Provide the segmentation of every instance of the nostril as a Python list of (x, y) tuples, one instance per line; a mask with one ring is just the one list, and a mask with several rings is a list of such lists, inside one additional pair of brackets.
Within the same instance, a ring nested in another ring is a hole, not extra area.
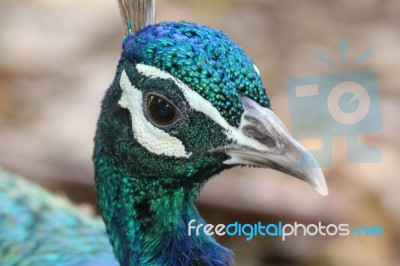
[(276, 145), (276, 144), (273, 138), (267, 135), (262, 132), (257, 128), (250, 126), (245, 126), (243, 129), (245, 135), (252, 138), (257, 140), (258, 141), (270, 148), (274, 148)]

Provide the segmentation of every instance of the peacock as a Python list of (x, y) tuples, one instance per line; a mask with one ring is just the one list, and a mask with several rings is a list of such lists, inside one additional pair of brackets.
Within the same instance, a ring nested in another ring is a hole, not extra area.
[(52, 195), (41, 188), (4, 169), (0, 169), (0, 266), (94, 266), (131, 265), (234, 265), (232, 252), (218, 244), (213, 237), (200, 231), (199, 235), (188, 235), (187, 226), (190, 221), (205, 224), (193, 203), (201, 187), (212, 177), (224, 170), (237, 166), (272, 168), (306, 181), (324, 196), (328, 193), (323, 173), (313, 157), (289, 135), (284, 125), (272, 110), (257, 67), (244, 51), (223, 32), (199, 24), (184, 22), (168, 22), (154, 23), (154, 1), (140, 0), (118, 0), (126, 31), (123, 41), (122, 50), (115, 77), (103, 100), (97, 125), (93, 157), (98, 205), (103, 221), (84, 213), (64, 198)]

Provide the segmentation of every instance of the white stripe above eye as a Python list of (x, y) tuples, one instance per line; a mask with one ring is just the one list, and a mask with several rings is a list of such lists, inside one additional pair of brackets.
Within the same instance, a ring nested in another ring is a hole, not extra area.
[(143, 96), (141, 91), (132, 85), (124, 69), (121, 75), (120, 82), (120, 86), (122, 90), (122, 96), (118, 103), (122, 107), (128, 109), (131, 115), (132, 129), (136, 140), (149, 151), (158, 155), (162, 155), (187, 158), (192, 154), (186, 152), (185, 147), (181, 141), (177, 138), (156, 127), (147, 120), (143, 112)]
[(206, 115), (225, 129), (229, 130), (231, 127), (227, 122), (221, 115), (217, 109), (208, 101), (195, 91), (191, 89), (184, 83), (180, 80), (174, 77), (168, 73), (159, 69), (155, 67), (143, 64), (137, 64), (136, 67), (139, 73), (144, 76), (151, 78), (167, 79), (172, 81), (180, 88), (189, 104), (193, 109)]
[[(224, 119), (220, 113), (209, 101), (205, 99), (199, 94), (195, 91), (191, 89), (184, 83), (180, 80), (174, 77), (168, 73), (159, 69), (155, 67), (143, 64), (137, 64), (136, 67), (137, 70), (140, 74), (149, 78), (155, 78), (171, 80), (180, 88), (189, 104), (195, 111), (201, 112), (207, 116), (222, 127), (225, 131), (223, 132), (226, 134), (227, 138), (233, 140), (237, 144), (247, 146), (256, 147), (261, 146), (259, 142), (253, 139), (246, 136), (243, 132), (243, 128), (250, 122), (244, 119), (242, 115), (240, 124), (238, 128), (232, 126)], [(233, 164), (233, 161), (228, 160), (223, 163), (229, 164)], [(261, 151), (264, 148), (260, 147)]]

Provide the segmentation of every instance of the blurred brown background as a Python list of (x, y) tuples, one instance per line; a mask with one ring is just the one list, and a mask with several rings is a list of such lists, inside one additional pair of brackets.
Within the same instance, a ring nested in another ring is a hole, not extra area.
[[(397, 116), (400, 112), (400, 74), (400, 2), (395, 0), (322, 1), (234, 0), (213, 1), (209, 0), (159, 0), (157, 21), (182, 20), (195, 22), (221, 29), (242, 46), (259, 67), (275, 111), (290, 129), (290, 121), (285, 82), (291, 78), (332, 73), (331, 69), (315, 59), (316, 52), (321, 51), (335, 62), (340, 60), (338, 40), (345, 37), (349, 42), (348, 59), (352, 63), (369, 47), (374, 55), (361, 65), (377, 72), (383, 131), (362, 135), (362, 141), (381, 149), (382, 162), (374, 164), (348, 164), (345, 159), (346, 147), (345, 138), (339, 137), (333, 140), (334, 167), (324, 170), (330, 190), (329, 197), (321, 197), (304, 183), (273, 171), (250, 169), (235, 169), (227, 171), (210, 181), (201, 192), (199, 203), (201, 212), (209, 223), (296, 221), (306, 223), (349, 223), (354, 226), (363, 225), (379, 225), (384, 227), (384, 237), (292, 237), (283, 243), (279, 238), (257, 237), (248, 243), (244, 238), (221, 238), (221, 242), (236, 252), (237, 265), (384, 265), (400, 265), (400, 213), (397, 205), (400, 201), (400, 120)], [(112, 80), (120, 52), (123, 30), (116, 1), (102, 0), (83, 1), (73, 0), (1, 0), (0, 5), (0, 164), (37, 182), (57, 193), (66, 195), (79, 204), (94, 202), (93, 173), (91, 158), (95, 125), (102, 96)]]

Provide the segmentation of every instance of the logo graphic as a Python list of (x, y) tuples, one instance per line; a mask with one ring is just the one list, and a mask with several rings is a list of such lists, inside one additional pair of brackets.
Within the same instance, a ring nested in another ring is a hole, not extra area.
[[(299, 140), (314, 140), (320, 144), (318, 149), (310, 150), (317, 160), (321, 167), (332, 167), (332, 138), (336, 136), (347, 136), (347, 162), (352, 163), (378, 163), (381, 158), (380, 152), (377, 148), (359, 143), (357, 139), (360, 134), (380, 131), (382, 127), (378, 96), (378, 90), (375, 72), (370, 69), (342, 72), (323, 75), (290, 79), (286, 83), (288, 94), (292, 128), (294, 137)], [(339, 41), (342, 66), (346, 64), (346, 57), (347, 43), (344, 39)], [(338, 68), (334, 63), (321, 53), (317, 53), (316, 59), (333, 68)], [(351, 66), (358, 66), (373, 53), (368, 49)], [(302, 167), (311, 167), (307, 164)]]

